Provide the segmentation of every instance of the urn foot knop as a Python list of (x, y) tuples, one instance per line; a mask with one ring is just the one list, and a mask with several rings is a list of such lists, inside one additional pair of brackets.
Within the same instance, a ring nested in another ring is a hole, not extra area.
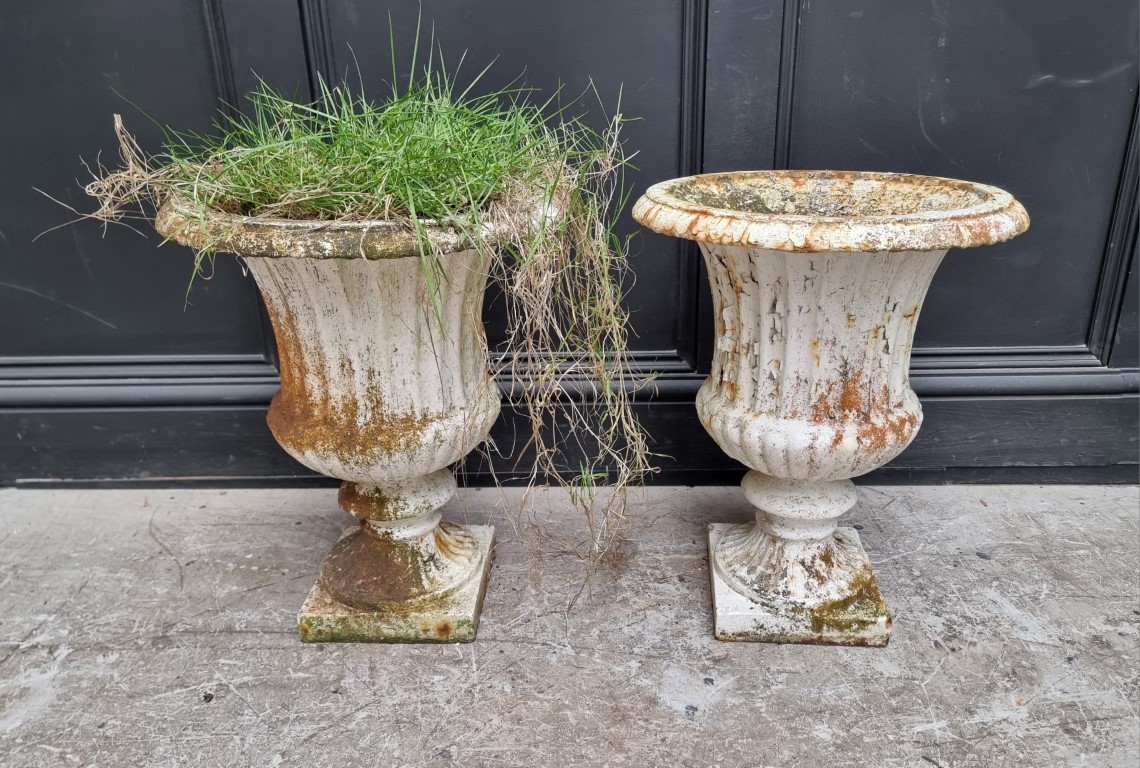
[[(439, 642), (444, 643), (471, 642), (475, 640), (493, 556), (493, 528), (489, 526), (463, 526), (475, 548), (475, 569), (469, 578), (456, 589), (410, 602), (404, 611), (388, 607), (381, 609), (359, 609), (348, 606), (337, 600), (319, 579), (311, 590), (298, 615), (298, 628), (303, 642)], [(341, 543), (361, 532), (358, 527), (345, 529)]]
[(420, 642), (469, 642), (474, 640), (492, 555), (493, 529), (488, 526), (467, 526), (441, 521), (441, 508), (456, 492), (456, 481), (450, 469), (441, 469), (423, 476), (382, 483), (343, 482), (339, 495), (340, 507), (361, 519), (358, 526), (346, 530), (324, 560), (318, 579), (298, 617), (299, 632), (304, 641)]
[[(833, 599), (810, 604), (774, 592), (761, 595), (745, 595), (733, 588), (715, 567), (710, 568), (713, 599), (715, 636), (718, 640), (883, 647), (888, 644), (893, 621), (879, 591), (877, 583), (856, 531), (848, 528), (837, 528), (831, 536), (830, 545), (847, 550), (849, 568), (838, 580), (845, 581), (846, 589)], [(710, 524), (708, 536), (709, 551), (715, 553), (723, 538), (743, 526), (727, 524)]]
[(839, 517), (857, 502), (855, 487), (849, 480), (817, 481), (785, 480), (750, 470), (742, 482), (745, 496), (757, 509), (755, 522), (741, 525), (714, 524), (709, 528), (710, 566), (713, 585), (716, 638), (728, 640), (882, 646), (889, 641), (891, 621), (869, 561), (855, 530), (835, 527)]

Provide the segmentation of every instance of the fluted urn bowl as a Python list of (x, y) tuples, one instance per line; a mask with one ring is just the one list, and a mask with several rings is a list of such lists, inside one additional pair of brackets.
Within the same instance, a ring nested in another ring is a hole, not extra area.
[[(340, 505), (361, 521), (334, 546), (298, 619), (304, 640), (449, 641), (473, 639), (490, 559), (491, 529), (442, 523), (440, 508), (455, 492), (456, 484), (450, 465), (464, 457), (486, 436), (499, 411), (499, 391), (489, 375), (481, 309), (487, 275), (485, 251), (455, 230), (426, 222), (418, 230), (388, 221), (350, 222), (275, 220), (197, 211), (182, 200), (171, 200), (160, 209), (155, 224), (160, 233), (187, 245), (240, 255), (257, 283), (271, 319), (278, 348), (281, 385), (269, 408), (268, 424), (276, 440), (292, 456), (312, 470), (341, 480)], [(443, 269), (434, 295), (421, 256), (425, 234)]]
[(718, 638), (883, 645), (889, 637), (891, 619), (855, 530), (835, 528), (838, 517), (856, 502), (851, 478), (878, 468), (901, 453), (916, 435), (922, 420), (921, 406), (909, 385), (909, 363), (915, 326), (934, 272), (949, 248), (980, 246), (1009, 239), (1028, 228), (1028, 217), (1021, 205), (1002, 189), (964, 181), (902, 174), (820, 171), (760, 171), (701, 175), (654, 184), (635, 205), (633, 217), (655, 232), (698, 241), (705, 258), (713, 294), (716, 336), (711, 374), (699, 391), (696, 406), (701, 422), (721, 448), (750, 469), (741, 486), (757, 510), (757, 522), (741, 526), (714, 525), (709, 529)]

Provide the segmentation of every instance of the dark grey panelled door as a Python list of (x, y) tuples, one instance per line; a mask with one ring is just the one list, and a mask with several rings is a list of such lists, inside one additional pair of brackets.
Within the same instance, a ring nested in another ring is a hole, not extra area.
[[(705, 130), (705, 170), (752, 167), (834, 168), (912, 172), (972, 179), (1008, 188), (1025, 204), (1034, 222), (1029, 232), (1013, 242), (985, 249), (951, 252), (937, 276), (924, 307), (912, 366), (915, 389), (923, 398), (927, 421), (916, 443), (891, 466), (898, 472), (959, 467), (958, 477), (1065, 477), (1069, 472), (991, 472), (987, 467), (1130, 465), (1118, 475), (1135, 480), (1137, 418), (1135, 366), (1134, 299), (1125, 294), (1136, 245), (1137, 89), (1137, 3), (1113, 0), (1090, 6), (1074, 2), (937, 2), (919, 4), (885, 0), (830, 3), (784, 2), (771, 9), (747, 2), (711, 3)], [(774, 43), (773, 19), (782, 19), (779, 46)], [(739, 99), (741, 85), (757, 98)], [(750, 134), (751, 123), (766, 127)]]
[[(521, 72), (537, 87), (577, 93), (592, 76), (604, 101), (642, 118), (627, 129), (629, 148), (638, 152), (634, 188), (680, 174), (741, 168), (814, 167), (905, 171), (967, 178), (1006, 187), (1024, 202), (1034, 220), (1029, 234), (1001, 247), (951, 253), (931, 290), (920, 328), (912, 373), (928, 417), (918, 441), (879, 478), (1135, 480), (1137, 453), (1137, 290), (1135, 277), (1137, 164), (1137, 8), (1135, 0), (958, 2), (755, 0), (650, 0), (518, 3), (496, 0), (425, 0), (422, 12), (451, 61), (465, 52), (472, 74), (498, 56), (487, 85), (501, 84)], [(205, 130), (219, 98), (234, 105), (258, 75), (304, 96), (318, 75), (334, 80), (348, 68), (377, 93), (386, 86), (389, 11), (399, 39), (407, 40), (416, 24), (416, 4), (269, 0), (118, 0), (98, 4), (25, 4), (0, 10), (0, 60), (10, 74), (2, 126), (6, 171), (0, 193), (0, 363), (0, 482), (277, 478), (310, 476), (275, 446), (263, 422), (275, 382), (272, 342), (253, 286), (231, 258), (219, 258), (215, 278), (197, 285), (183, 308), (190, 255), (119, 228), (103, 234), (89, 222), (32, 238), (66, 218), (66, 212), (30, 190), (35, 186), (77, 208), (88, 206), (76, 184), (78, 156), (113, 151), (110, 114), (121, 111), (149, 148), (157, 147), (158, 131), (117, 94), (123, 94), (162, 122)], [(640, 408), (662, 454), (664, 481), (729, 481), (740, 474), (698, 427), (691, 402), (708, 364), (711, 326), (702, 267), (693, 247), (648, 233), (634, 241), (636, 282), (630, 293), (639, 362), (660, 373), (659, 388)], [(510, 439), (511, 423), (505, 416), (497, 439)]]

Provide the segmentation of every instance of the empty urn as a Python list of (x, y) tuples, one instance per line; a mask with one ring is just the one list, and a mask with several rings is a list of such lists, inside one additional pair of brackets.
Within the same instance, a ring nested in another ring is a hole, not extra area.
[(1019, 203), (1001, 189), (963, 181), (898, 174), (814, 171), (758, 171), (697, 176), (656, 183), (635, 205), (633, 216), (656, 232), (698, 241), (704, 256), (712, 289), (716, 339), (711, 370), (695, 401), (700, 421), (721, 448), (750, 469), (741, 484), (746, 497), (756, 508), (756, 522), (741, 525), (711, 524), (709, 538), (716, 635), (719, 639), (851, 645), (886, 645), (892, 622), (857, 532), (837, 526), (838, 518), (855, 504), (857, 494), (850, 479), (878, 468), (900, 454), (914, 438), (922, 422), (921, 405), (909, 385), (909, 361), (917, 318), (935, 271), (948, 248), (980, 246), (1009, 239), (1028, 228), (1028, 217)]

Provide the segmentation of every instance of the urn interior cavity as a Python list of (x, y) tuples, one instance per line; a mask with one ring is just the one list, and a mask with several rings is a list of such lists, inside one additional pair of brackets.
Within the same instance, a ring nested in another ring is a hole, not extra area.
[(679, 181), (666, 188), (668, 193), (687, 204), (747, 214), (848, 218), (928, 216), (977, 209), (993, 199), (994, 195), (980, 185), (948, 179), (894, 175), (875, 175), (835, 172), (804, 172), (790, 173), (770, 172), (763, 174), (712, 174)]

